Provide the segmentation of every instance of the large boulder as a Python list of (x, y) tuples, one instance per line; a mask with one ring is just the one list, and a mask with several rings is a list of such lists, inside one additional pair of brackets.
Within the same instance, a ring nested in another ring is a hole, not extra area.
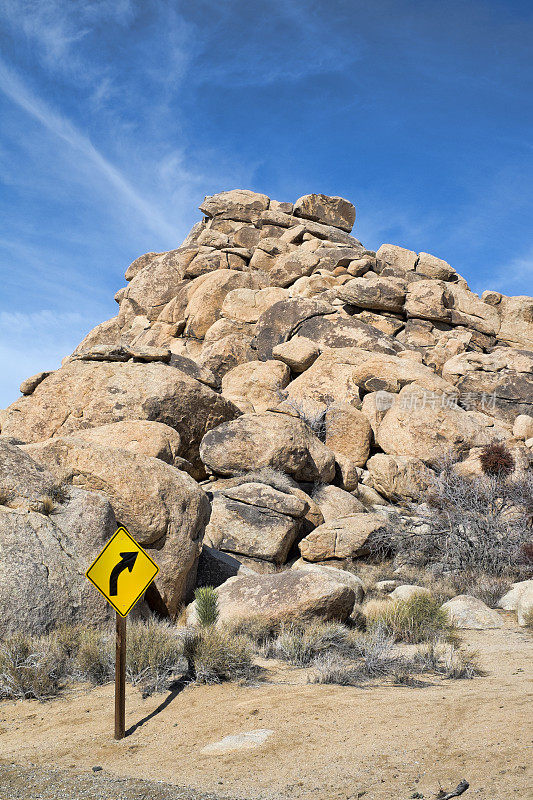
[(230, 291), (241, 288), (252, 289), (262, 289), (265, 283), (258, 273), (250, 273), (227, 269), (219, 269), (214, 272), (210, 273), (192, 295), (185, 310), (186, 325), (184, 335), (195, 338), (203, 338), (207, 331), (216, 320), (220, 318), (224, 300)]
[(496, 440), (504, 441), (510, 436), (509, 431), (497, 425), (494, 419), (478, 413), (465, 410), (457, 405), (453, 396), (429, 392), (413, 384), (404, 388), (396, 397), (379, 425), (376, 436), (377, 442), (386, 453), (394, 455), (408, 454), (423, 461), (430, 466), (437, 463), (445, 453), (451, 451), (458, 455), (468, 452), (473, 447), (486, 445)]
[(301, 541), (299, 546), (302, 557), (305, 561), (318, 562), (332, 560), (345, 560), (350, 561), (369, 554), (369, 541), (372, 535), (387, 525), (387, 520), (383, 515), (376, 513), (356, 513), (348, 516), (338, 518), (317, 527)]
[(328, 523), (339, 518), (366, 511), (363, 504), (355, 497), (348, 492), (336, 486), (330, 485), (319, 485), (312, 493), (312, 498), (320, 509), (325, 523)]
[(452, 623), (458, 628), (483, 630), (499, 628), (503, 627), (503, 622), (498, 612), (490, 608), (478, 598), (467, 595), (459, 595), (444, 603), (441, 608), (447, 612)]
[(377, 259), (384, 261), (393, 266), (406, 270), (414, 270), (418, 258), (416, 252), (410, 250), (405, 248), (386, 243), (380, 246), (376, 253)]
[(349, 281), (336, 290), (336, 296), (340, 299), (349, 304), (365, 309), (377, 310), (393, 312), (402, 312), (406, 291), (404, 283), (397, 279), (379, 277), (373, 273), (366, 273), (373, 278), (359, 277)]
[(261, 289), (243, 288), (232, 289), (226, 296), (221, 307), (221, 316), (227, 318), (242, 322), (251, 323), (256, 323), (261, 315), (263, 313), (275, 303), (288, 298), (288, 291), (280, 287), (269, 286)]
[(48, 469), (57, 479), (88, 490), (102, 492), (109, 499), (118, 520), (125, 525), (140, 544), (156, 551), (155, 558), (161, 570), (155, 581), (157, 595), (153, 601), (155, 607), (172, 615), (176, 613), (194, 586), (197, 562), (205, 527), (209, 518), (210, 508), (207, 496), (189, 475), (158, 459), (118, 449), (113, 449), (71, 437), (57, 437), (44, 442), (24, 446), (25, 452)]
[(533, 341), (533, 298), (529, 296), (518, 296), (508, 297), (500, 295), (499, 300), (495, 305), (495, 309), (500, 319), (500, 328), (497, 339), (511, 346), (531, 350)]
[(435, 280), (422, 280), (409, 283), (405, 305), (405, 311), (409, 317), (430, 320), (469, 327), (484, 334), (497, 335), (500, 328), (500, 320), (497, 312), (493, 306), (483, 302), (474, 294), (458, 284)]
[[(288, 570), (268, 575), (239, 576), (231, 578), (218, 588), (218, 597), (221, 622), (259, 616), (264, 616), (273, 621), (295, 621), (310, 620), (317, 617), (323, 619), (344, 621), (349, 617), (355, 602), (355, 594), (353, 589), (336, 579), (307, 570), (297, 571)], [(194, 618), (194, 608), (190, 606), (188, 612), (188, 619)]]
[(529, 596), (533, 597), (533, 579), (513, 583), (511, 589), (502, 597), (498, 603), (498, 607), (508, 611), (516, 611), (523, 595)]
[(391, 501), (408, 499), (419, 500), (424, 493), (432, 483), (436, 474), (426, 466), (420, 459), (410, 456), (397, 456), (379, 453), (371, 457), (368, 461), (366, 467), (369, 473), (368, 482), (373, 488)]
[(260, 412), (275, 408), (283, 398), (283, 391), (290, 381), (290, 370), (288, 366), (277, 360), (268, 361), (250, 361), (235, 367), (225, 374), (222, 380), (222, 395), (244, 412)]
[(181, 440), (177, 431), (169, 426), (162, 423), (144, 420), (124, 420), (122, 421), (76, 431), (76, 438), (106, 447), (123, 449), (135, 454), (150, 456), (179, 467), (183, 464), (183, 460), (179, 456)]
[(72, 487), (59, 493), (54, 491), (56, 478), (11, 442), (0, 438), (0, 490), (2, 497), (0, 508), (0, 637), (18, 630), (33, 634), (41, 634), (60, 624), (84, 622), (93, 624), (104, 623), (112, 618), (110, 607), (86, 580), (84, 573), (118, 525), (111, 506), (103, 495)]
[(355, 595), (355, 602), (359, 604), (364, 598), (365, 593), (363, 581), (356, 575), (346, 570), (322, 564), (318, 564), (307, 562), (302, 559), (299, 559), (292, 564), (291, 569), (299, 571), (304, 570), (310, 571), (318, 575), (322, 575), (326, 578), (336, 580), (354, 591)]
[(206, 196), (200, 207), (205, 216), (246, 222), (254, 222), (260, 219), (262, 212), (268, 209), (270, 201), (266, 195), (241, 189), (222, 192), (211, 196)]
[(77, 430), (130, 419), (150, 420), (166, 424), (178, 431), (181, 438), (180, 455), (194, 463), (198, 461), (198, 444), (207, 430), (239, 415), (239, 411), (233, 404), (216, 394), (211, 389), (177, 369), (161, 363), (119, 363), (74, 361), (52, 374), (36, 388), (32, 395), (17, 401), (9, 407), (7, 419), (2, 429), (3, 434), (15, 437), (27, 443), (42, 441), (56, 435), (69, 435)]
[(252, 345), (257, 351), (258, 358), (264, 360), (272, 358), (274, 347), (290, 339), (297, 334), (300, 327), (306, 320), (319, 316), (335, 314), (335, 309), (329, 303), (305, 298), (293, 297), (273, 304), (259, 317)]
[(309, 508), (308, 504), (293, 495), (282, 492), (270, 486), (256, 482), (252, 482), (214, 492), (212, 496), (212, 511), (210, 521), (206, 529), (205, 537), (208, 544), (220, 550), (239, 556), (269, 561), (278, 564), (284, 563), (301, 527), (301, 520)]
[(508, 347), (497, 347), (488, 353), (466, 352), (456, 355), (445, 362), (442, 368), (443, 378), (456, 385), (461, 405), (470, 410), (477, 410), (513, 423), (517, 415), (533, 415), (533, 353)]
[(300, 197), (295, 203), (293, 212), (295, 216), (336, 227), (348, 232), (352, 230), (356, 215), (355, 207), (348, 201), (343, 198), (334, 196), (329, 196), (321, 194), (311, 194)]
[(270, 467), (292, 476), (297, 480), (331, 482), (335, 474), (335, 461), (333, 453), (316, 437), (304, 422), (284, 414), (267, 412), (259, 414), (246, 414), (237, 419), (220, 425), (205, 436), (201, 443), (200, 452), (203, 463), (213, 472), (222, 475), (233, 475), (263, 467)]

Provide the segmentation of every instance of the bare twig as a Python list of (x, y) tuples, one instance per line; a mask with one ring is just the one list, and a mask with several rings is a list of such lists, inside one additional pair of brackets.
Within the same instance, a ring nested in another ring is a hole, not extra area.
[(461, 795), (469, 788), (469, 784), (466, 780), (462, 780), (454, 790), (450, 792), (445, 794), (441, 790), (437, 796), (437, 800), (450, 800)]

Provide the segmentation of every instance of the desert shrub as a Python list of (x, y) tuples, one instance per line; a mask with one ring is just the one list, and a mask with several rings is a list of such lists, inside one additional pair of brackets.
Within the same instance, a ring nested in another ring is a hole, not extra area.
[(184, 638), (184, 654), (188, 662), (190, 675), (197, 683), (218, 683), (229, 680), (249, 679), (259, 672), (253, 662), (253, 655), (249, 641), (241, 636), (234, 636), (223, 630), (212, 626), (194, 631), (189, 629)]
[(327, 651), (316, 657), (313, 663), (315, 675), (312, 681), (316, 683), (336, 683), (342, 685), (358, 685), (363, 682), (372, 679), (397, 674), (401, 669), (405, 669), (407, 662), (394, 648), (394, 640), (382, 626), (375, 626), (372, 630), (358, 636), (354, 641), (351, 651)]
[(49, 491), (49, 496), (53, 502), (59, 504), (63, 504), (68, 501), (70, 495), (69, 490), (69, 484), (65, 481), (52, 485)]
[(496, 441), (482, 448), (479, 458), (482, 470), (485, 475), (497, 477), (508, 476), (514, 471), (515, 467), (514, 459), (511, 453), (505, 445)]
[(533, 518), (533, 472), (511, 477), (504, 468), (472, 478), (461, 476), (454, 468), (454, 462), (449, 459), (442, 462), (439, 473), (424, 497), (424, 503), (413, 508), (419, 521), (426, 523), (410, 529), (392, 514), (388, 524), (373, 535), (370, 545), (374, 559), (400, 558), (403, 563), (433, 565), (443, 574), (449, 575), (475, 571), (493, 576), (508, 576), (515, 580), (526, 574), (530, 568), (527, 544), (531, 542), (531, 526)]
[(145, 621), (136, 620), (131, 622), (128, 628), (126, 647), (126, 666), (127, 676), (133, 685), (143, 684), (145, 694), (164, 689), (173, 675), (179, 672), (183, 662), (183, 640), (171, 623), (152, 617)]
[(73, 658), (72, 668), (73, 676), (79, 679), (86, 680), (95, 685), (99, 685), (107, 682), (113, 678), (114, 672), (114, 640), (109, 631), (104, 631), (88, 627), (82, 627), (79, 634), (78, 648)]
[(253, 615), (255, 616), (245, 617), (225, 622), (224, 627), (229, 635), (246, 637), (254, 647), (261, 650), (266, 646), (269, 641), (273, 639), (279, 634), (282, 623), (277, 620), (273, 620), (268, 617), (261, 615)]
[(293, 488), (297, 487), (297, 483), (290, 477), (281, 471), (268, 467), (263, 468), (245, 473), (243, 473), (238, 476), (241, 483), (247, 483), (254, 482), (266, 484), (278, 490), (289, 494)]
[(211, 586), (196, 588), (194, 595), (195, 598), (196, 612), (199, 624), (203, 627), (207, 627), (216, 623), (219, 616), (218, 597), (216, 590)]
[(317, 654), (331, 648), (339, 648), (345, 640), (349, 629), (339, 623), (315, 621), (304, 625), (292, 623), (284, 624), (281, 628), (276, 638), (270, 642), (269, 646), (265, 648), (265, 654), (271, 657), (276, 657), (298, 666), (308, 665)]
[(6, 637), (0, 644), (0, 698), (45, 700), (54, 696), (58, 693), (61, 680), (64, 676), (65, 668), (65, 662), (54, 649), (49, 647), (47, 642), (22, 633)]
[(437, 638), (420, 647), (419, 647), (413, 658), (414, 666), (418, 668), (420, 672), (433, 672), (445, 678), (454, 679), (470, 679), (479, 675), (483, 674), (478, 663), (478, 657), (476, 653), (468, 653), (461, 651), (457, 645)]
[(512, 579), (504, 576), (497, 576), (482, 574), (468, 571), (463, 573), (459, 573), (453, 576), (452, 582), (455, 589), (455, 594), (467, 594), (475, 597), (481, 600), (490, 607), (496, 607), (501, 598), (511, 587)]
[(438, 635), (451, 637), (453, 628), (446, 613), (434, 598), (422, 594), (418, 594), (404, 601), (396, 601), (386, 600), (380, 603), (369, 603), (365, 608), (369, 630), (379, 627), (398, 642), (415, 643), (426, 641)]
[(301, 400), (292, 396), (285, 390), (278, 390), (277, 394), (280, 400), (288, 405), (295, 413), (310, 429), (321, 441), (325, 441), (326, 437), (326, 418), (328, 407), (334, 402), (334, 398), (330, 396), (325, 396), (323, 402), (312, 400)]
[(56, 504), (52, 497), (48, 495), (44, 495), (37, 501), (33, 501), (30, 505), (31, 510), (44, 515), (49, 516), (54, 513), (56, 508)]

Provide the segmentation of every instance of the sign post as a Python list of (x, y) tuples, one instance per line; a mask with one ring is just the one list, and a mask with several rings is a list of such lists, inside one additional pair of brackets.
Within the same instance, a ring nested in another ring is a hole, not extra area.
[(115, 533), (86, 572), (86, 577), (98, 590), (114, 608), (116, 612), (115, 708), (115, 739), (119, 740), (125, 737), (125, 694), (126, 672), (126, 617), (159, 572), (159, 567), (146, 552), (133, 538), (122, 525)]

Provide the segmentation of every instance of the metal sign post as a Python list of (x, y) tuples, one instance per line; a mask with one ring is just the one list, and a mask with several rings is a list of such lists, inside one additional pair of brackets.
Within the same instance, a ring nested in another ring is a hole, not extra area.
[(159, 567), (129, 533), (124, 527), (120, 527), (106, 545), (86, 572), (86, 577), (98, 590), (114, 608), (116, 612), (115, 708), (115, 739), (119, 740), (125, 737), (125, 695), (126, 673), (126, 619), (128, 614), (146, 590), (159, 571)]

